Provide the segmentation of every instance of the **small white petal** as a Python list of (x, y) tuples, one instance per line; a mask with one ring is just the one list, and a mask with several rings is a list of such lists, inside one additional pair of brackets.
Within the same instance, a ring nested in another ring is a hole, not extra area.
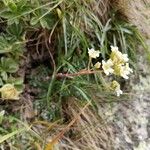
[(128, 62), (129, 60), (128, 55), (127, 54), (123, 54), (122, 59), (123, 57), (124, 62)]
[(109, 60), (105, 62), (106, 61), (102, 60), (102, 67), (104, 71), (105, 74), (108, 75), (114, 72), (113, 67), (112, 69), (113, 63), (110, 58)]
[(94, 58), (95, 58), (99, 57), (100, 53), (100, 52), (93, 49), (94, 48), (89, 49), (88, 47), (88, 51), (89, 57)]
[(112, 51), (118, 51), (118, 47), (116, 46), (110, 46)]
[(122, 89), (121, 91), (120, 89), (116, 91), (118, 98), (122, 93), (123, 95)]

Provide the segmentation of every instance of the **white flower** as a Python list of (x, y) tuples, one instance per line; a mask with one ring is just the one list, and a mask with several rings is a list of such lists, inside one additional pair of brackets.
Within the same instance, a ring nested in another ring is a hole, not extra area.
[(111, 46), (111, 52), (112, 50), (110, 57), (114, 63), (124, 63), (128, 62), (129, 58), (128, 60), (128, 55), (126, 54), (122, 54), (118, 49), (118, 47)]
[(89, 57), (94, 58), (100, 57), (99, 56), (100, 52), (93, 49), (94, 48), (89, 49), (88, 47), (88, 51)]
[(0, 88), (1, 96), (2, 99), (11, 99), (14, 100), (12, 99), (17, 100), (19, 99), (19, 96), (20, 92), (18, 91), (17, 90), (14, 86), (15, 85), (9, 84), (5, 84), (5, 86), (4, 84), (2, 88)]
[(111, 59), (107, 60), (107, 62), (106, 63), (103, 59), (102, 62), (102, 67), (103, 69), (105, 74), (108, 75), (114, 72), (114, 69), (112, 68), (113, 64), (112, 60)]
[(97, 69), (99, 69), (101, 65), (101, 64), (102, 63), (98, 62), (93, 66)]
[(111, 46), (113, 45), (110, 46), (112, 51), (118, 51), (118, 47), (116, 46)]
[(121, 75), (124, 79), (128, 79), (129, 78), (128, 75), (134, 71), (129, 67), (129, 63), (126, 63), (126, 65), (121, 67), (120, 70), (120, 77)]
[(126, 54), (122, 54), (122, 58), (124, 62), (128, 62), (129, 60), (128, 55)]
[(120, 88), (120, 84), (116, 81), (113, 81), (111, 85), (112, 89), (116, 92), (117, 96), (121, 96), (119, 95), (123, 94), (123, 92)]
[(119, 89), (116, 89), (115, 91), (118, 97), (122, 94), (123, 94), (123, 91)]

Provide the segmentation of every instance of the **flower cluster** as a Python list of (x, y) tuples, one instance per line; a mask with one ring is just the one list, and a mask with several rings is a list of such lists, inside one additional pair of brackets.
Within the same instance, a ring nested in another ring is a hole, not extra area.
[(10, 84), (6, 84), (4, 85), (0, 88), (1, 96), (2, 99), (7, 99), (18, 100), (19, 98), (19, 96), (20, 92), (13, 86), (15, 85)]
[(128, 79), (129, 78), (128, 75), (133, 72), (131, 68), (129, 66), (128, 60), (129, 61), (127, 54), (122, 54), (118, 49), (118, 47), (111, 46), (111, 52), (110, 59), (105, 62), (103, 59), (102, 63), (102, 67), (104, 71), (105, 74), (107, 75), (111, 74), (115, 74), (115, 75), (123, 77), (124, 79)]
[(116, 92), (117, 96), (119, 96), (124, 93), (122, 91), (120, 88), (120, 85), (117, 81), (113, 80), (115, 81), (112, 81), (111, 86), (112, 89)]
[[(129, 59), (127, 54), (125, 54), (121, 53), (118, 49), (119, 48), (115, 46), (111, 46), (111, 52), (110, 57), (107, 61), (103, 60), (102, 59), (102, 64), (99, 62), (98, 62), (93, 66), (97, 69), (101, 68), (101, 66), (104, 72), (107, 76), (112, 74), (123, 77), (124, 79), (128, 79), (130, 74), (131, 73), (133, 72), (131, 68), (129, 66), (129, 62), (128, 64)], [(117, 81), (113, 81), (111, 85), (111, 87), (116, 93), (118, 97), (119, 95), (123, 93), (121, 89), (120, 91), (120, 85)], [(96, 59), (100, 55), (100, 51), (97, 51), (92, 48), (93, 49), (88, 49), (88, 53), (90, 58), (92, 58)]]

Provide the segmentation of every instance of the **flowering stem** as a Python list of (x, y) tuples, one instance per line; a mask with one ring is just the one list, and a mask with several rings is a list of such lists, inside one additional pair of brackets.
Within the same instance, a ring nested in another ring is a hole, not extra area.
[(56, 78), (72, 78), (76, 76), (85, 75), (93, 74), (98, 73), (102, 72), (100, 71), (102, 70), (82, 70), (76, 73), (64, 73), (66, 74), (60, 73), (56, 74)]

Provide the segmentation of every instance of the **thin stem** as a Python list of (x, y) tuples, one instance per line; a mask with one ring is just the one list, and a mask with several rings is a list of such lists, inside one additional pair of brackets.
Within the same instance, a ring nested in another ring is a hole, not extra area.
[(60, 73), (56, 74), (56, 78), (71, 78), (82, 75), (87, 75), (92, 74), (99, 73), (103, 72), (100, 70), (82, 70), (76, 73), (64, 73), (66, 74)]
[(92, 59), (93, 58), (89, 57), (88, 68), (88, 70), (90, 70), (90, 66), (92, 61)]

